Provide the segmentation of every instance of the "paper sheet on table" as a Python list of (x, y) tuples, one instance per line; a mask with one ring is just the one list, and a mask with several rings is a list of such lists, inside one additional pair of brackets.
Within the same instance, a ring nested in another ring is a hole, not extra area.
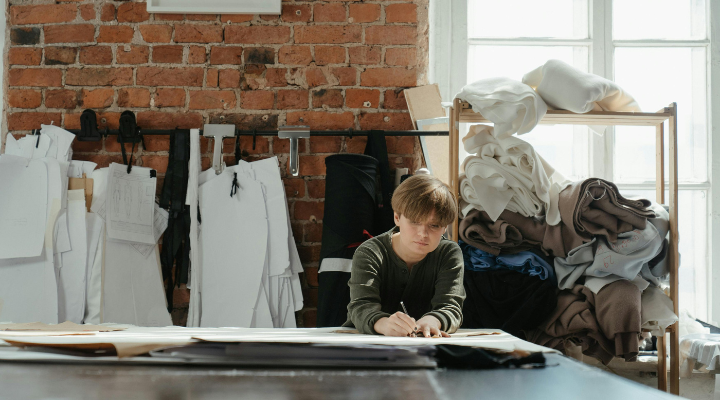
[(9, 155), (3, 155), (0, 160), (0, 215), (0, 259), (27, 257), (38, 257), (42, 252), (47, 219), (48, 203), (48, 168), (46, 163), (40, 160), (35, 160)]
[(130, 173), (127, 173), (126, 166), (112, 162), (108, 176), (106, 194), (106, 218), (108, 238), (148, 244), (156, 244), (153, 230), (156, 183), (156, 178), (151, 176), (151, 168), (133, 167)]
[(84, 317), (88, 248), (85, 199), (84, 190), (69, 190), (68, 195), (68, 226), (70, 234), (70, 240), (73, 245), (70, 251), (61, 253), (62, 263), (61, 267), (56, 266), (58, 287), (59, 320), (81, 323)]
[(200, 232), (203, 272), (201, 285), (202, 307), (201, 326), (250, 326), (261, 285), (262, 275), (266, 257), (268, 234), (268, 224), (261, 184), (241, 173), (236, 173), (239, 186), (235, 195), (229, 196), (235, 173), (228, 167), (223, 173), (207, 181), (200, 187), (199, 194), (203, 227)]
[(39, 332), (65, 332), (69, 333), (86, 332), (109, 332), (125, 330), (128, 328), (120, 327), (94, 325), (83, 325), (67, 321), (59, 324), (49, 324), (37, 322), (29, 323), (5, 324), (0, 324), (0, 331), (5, 331), (19, 333), (16, 331)]
[[(154, 231), (155, 243), (157, 243), (167, 228), (168, 224), (168, 212), (160, 207), (155, 203), (154, 222), (153, 227)], [(155, 244), (150, 245), (146, 244), (136, 243), (131, 243), (131, 244), (135, 250), (145, 257), (148, 257), (153, 251), (155, 247)]]

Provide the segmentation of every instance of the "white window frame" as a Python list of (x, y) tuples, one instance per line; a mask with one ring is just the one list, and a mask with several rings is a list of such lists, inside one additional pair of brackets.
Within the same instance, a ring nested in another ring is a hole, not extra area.
[[(707, 0), (708, 40), (612, 40), (612, 0), (588, 0), (588, 10), (590, 17), (588, 24), (590, 39), (544, 39), (540, 38), (502, 39), (468, 39), (467, 30), (468, 0), (430, 0), (430, 61), (429, 74), (430, 82), (439, 84), (443, 101), (451, 101), (466, 83), (469, 44), (506, 45), (541, 45), (588, 46), (589, 72), (612, 80), (614, 72), (614, 48), (619, 47), (706, 47), (707, 60), (708, 142), (708, 181), (700, 183), (679, 183), (679, 190), (695, 189), (706, 190), (708, 194), (708, 267), (707, 275), (708, 317), (713, 321), (720, 321), (720, 251), (713, 251), (714, 247), (720, 249), (720, 195), (715, 195), (713, 188), (720, 188), (720, 162), (715, 162), (714, 154), (720, 159), (720, 123), (715, 127), (711, 121), (720, 121), (720, 1)], [(590, 135), (591, 139), (588, 145), (589, 175), (612, 179), (613, 173), (613, 161), (614, 135), (609, 132), (605, 136)], [(655, 190), (654, 182), (633, 184), (617, 184), (622, 189), (637, 189)]]

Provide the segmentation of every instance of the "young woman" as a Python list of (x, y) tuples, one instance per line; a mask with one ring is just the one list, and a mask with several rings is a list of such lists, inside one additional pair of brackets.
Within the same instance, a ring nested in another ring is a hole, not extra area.
[[(389, 231), (363, 243), (354, 254), (349, 283), (351, 300), (348, 306), (348, 320), (346, 326), (354, 325), (361, 333), (391, 336), (445, 336), (456, 331), (462, 322), (462, 305), (465, 295), (463, 284), (463, 258), (458, 243), (441, 238), (448, 225), (457, 218), (457, 202), (449, 187), (434, 177), (427, 175), (417, 175), (407, 179), (394, 192), (392, 202), (396, 227)], [(407, 315), (403, 310), (402, 302), (407, 310)]]

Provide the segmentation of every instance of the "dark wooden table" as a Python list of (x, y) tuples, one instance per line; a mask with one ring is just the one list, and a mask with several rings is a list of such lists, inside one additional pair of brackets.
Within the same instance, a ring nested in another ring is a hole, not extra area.
[(495, 400), (516, 399), (671, 399), (675, 397), (558, 355), (548, 355), (548, 368), (529, 370), (363, 370), (301, 369), (238, 369), (214, 367), (117, 366), (80, 364), (0, 363), (0, 400), (45, 399), (164, 400), (285, 399), (351, 399), (364, 400), (387, 399), (417, 400), (426, 399), (491, 399)]

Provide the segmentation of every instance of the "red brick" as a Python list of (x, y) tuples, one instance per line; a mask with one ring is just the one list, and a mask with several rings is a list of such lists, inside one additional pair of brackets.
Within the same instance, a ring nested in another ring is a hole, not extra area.
[(8, 103), (10, 107), (31, 109), (40, 107), (42, 100), (42, 94), (39, 90), (19, 89), (10, 89), (8, 93)]
[(286, 77), (287, 69), (283, 68), (268, 68), (265, 76), (267, 83), (267, 87), (282, 87), (287, 86), (288, 82)]
[(79, 7), (81, 18), (86, 21), (95, 19), (96, 17), (95, 9), (94, 8), (94, 4), (84, 4)]
[(219, 75), (218, 82), (220, 88), (240, 88), (240, 78), (241, 74), (239, 70), (231, 69), (224, 69), (219, 71)]
[(282, 10), (281, 19), (285, 22), (309, 22), (311, 18), (312, 14), (311, 9), (309, 5), (283, 5)]
[(344, 102), (344, 98), (341, 89), (321, 89), (323, 90), (313, 91), (313, 108), (320, 108), (324, 107), (335, 108), (341, 108)]
[[(117, 153), (121, 152), (121, 146), (117, 140), (117, 135), (109, 136), (105, 139), (105, 151), (110, 152)], [(126, 152), (129, 153), (132, 151), (132, 144), (128, 143), (125, 143)], [(135, 147), (136, 149), (140, 146), (136, 145)], [(135, 162), (133, 165), (137, 165)]]
[(408, 113), (364, 113), (359, 116), (358, 119), (360, 125), (360, 129), (367, 130), (413, 130), (413, 123)]
[(123, 88), (118, 91), (118, 106), (124, 108), (139, 107), (146, 108), (150, 107), (150, 93), (148, 89), (142, 88)]
[(312, 310), (306, 310), (302, 311), (302, 327), (305, 328), (313, 328), (317, 326), (317, 310), (310, 309)]
[(207, 70), (206, 81), (206, 87), (218, 87), (218, 80), (219, 70), (217, 69), (209, 69)]
[(352, 112), (346, 112), (334, 113), (322, 111), (301, 111), (297, 112), (289, 112), (286, 117), (287, 125), (309, 125), (312, 130), (345, 129), (354, 127), (355, 123), (355, 118)]
[(405, 4), (393, 4), (385, 6), (386, 23), (417, 23), (417, 5), (412, 3), (407, 3)]
[(81, 64), (100, 65), (108, 65), (112, 63), (113, 59), (112, 48), (108, 46), (88, 46), (86, 47), (82, 47), (80, 50), (79, 60)]
[(309, 197), (312, 198), (320, 199), (325, 197), (325, 179), (317, 179), (315, 180), (311, 180), (307, 181), (307, 186)]
[(182, 63), (183, 59), (183, 46), (177, 45), (164, 45), (162, 46), (153, 46), (152, 55), (152, 62), (155, 63), (174, 63), (172, 64)]
[(131, 85), (133, 80), (133, 73), (132, 68), (71, 68), (67, 70), (65, 85), (80, 86), (124, 86)]
[(31, 130), (40, 128), (40, 124), (49, 124), (53, 122), (57, 125), (59, 125), (61, 121), (62, 115), (58, 113), (30, 112), (21, 112), (17, 113), (10, 113), (7, 117), (7, 129), (11, 131)]
[(345, 5), (341, 4), (316, 4), (314, 7), (314, 22), (342, 22), (346, 20), (346, 10)]
[(236, 96), (234, 92), (230, 91), (217, 91), (202, 90), (198, 91), (189, 91), (190, 96), (189, 109), (230, 109), (235, 107), (236, 103)]
[(386, 137), (386, 141), (388, 153), (393, 154), (414, 154), (416, 138), (412, 136), (390, 136)]
[[(149, 56), (149, 46), (143, 46), (127, 45), (125, 46), (118, 46), (117, 51), (117, 64), (143, 64), (148, 62)], [(126, 46), (129, 46), (129, 51), (126, 51)]]
[(176, 107), (185, 105), (185, 89), (167, 88), (158, 88), (154, 96), (154, 106), (159, 107)]
[(167, 169), (167, 165), (169, 160), (168, 156), (148, 155), (143, 155), (141, 158), (143, 167), (149, 168), (153, 169), (157, 171), (157, 173), (162, 174), (166, 173)]
[(280, 44), (289, 42), (290, 38), (290, 27), (284, 26), (227, 26), (225, 29), (225, 43), (232, 44), (236, 43), (251, 44)]
[[(103, 112), (101, 111), (96, 113), (97, 115), (97, 123), (99, 129), (118, 129), (120, 114), (119, 112)], [(71, 114), (65, 114), (64, 125), (65, 129), (80, 129), (80, 119), (81, 113), (73, 113)], [(116, 151), (120, 151), (119, 146)], [(109, 137), (106, 141), (110, 141)]]
[(401, 45), (415, 45), (417, 42), (417, 28), (413, 26), (370, 26), (365, 29), (365, 43), (370, 44)]
[(277, 90), (277, 109), (304, 109), (308, 108), (308, 90)]
[(364, 153), (365, 148), (367, 144), (367, 137), (354, 137), (352, 138), (346, 138), (346, 151), (349, 153)]
[(357, 75), (357, 70), (352, 67), (340, 67), (336, 68), (331, 68), (331, 72), (335, 77), (338, 81), (338, 85), (343, 86), (352, 86), (356, 85), (357, 81), (356, 79)]
[(187, 21), (216, 21), (217, 19), (217, 15), (215, 14), (186, 14), (185, 16)]
[(398, 66), (410, 66), (415, 65), (417, 61), (415, 48), (387, 48), (385, 56), (385, 63), (389, 65)]
[(102, 6), (100, 19), (104, 22), (109, 22), (114, 20), (115, 18), (116, 13), (116, 9), (114, 5), (109, 3), (107, 3)]
[(322, 242), (322, 223), (316, 223), (312, 223), (304, 224), (304, 231), (303, 242)]
[(295, 43), (316, 43), (327, 44), (350, 43), (360, 43), (362, 39), (362, 28), (359, 26), (346, 26), (348, 25), (334, 26), (297, 26), (295, 29)]
[(44, 32), (45, 44), (60, 43), (71, 43), (94, 42), (95, 29), (94, 25), (84, 24), (82, 25), (51, 25), (43, 27)]
[(373, 65), (380, 64), (381, 60), (382, 51), (380, 47), (372, 46), (358, 46), (348, 48), (350, 63), (354, 64)]
[(245, 64), (275, 64), (275, 50), (271, 48), (254, 47), (250, 47), (245, 49), (244, 54)]
[(150, 15), (146, 10), (146, 2), (127, 2), (120, 5), (117, 9), (117, 18), (118, 22), (129, 22), (134, 23), (147, 21)]
[(10, 21), (10, 25), (37, 24), (62, 23), (72, 21), (76, 18), (77, 12), (77, 5), (73, 4), (45, 4), (43, 5), (29, 5), (25, 6), (19, 5), (14, 5), (9, 7)]
[(8, 61), (10, 65), (40, 65), (42, 57), (42, 48), (15, 47), (9, 49), (8, 56)]
[(221, 22), (241, 23), (248, 22), (252, 21), (254, 19), (254, 15), (250, 14), (231, 14), (227, 15), (220, 15), (220, 18)]
[(315, 61), (317, 65), (338, 64), (345, 63), (346, 57), (345, 52), (345, 48), (337, 46), (315, 46)]
[(99, 34), (97, 40), (98, 43), (130, 43), (132, 40), (134, 35), (134, 31), (132, 27), (128, 26), (100, 26), (99, 30)]
[(384, 93), (384, 101), (383, 108), (387, 109), (402, 110), (407, 110), (407, 103), (404, 94), (404, 90), (386, 90)]
[(342, 144), (342, 137), (338, 136), (332, 136), (330, 137), (314, 137), (309, 140), (311, 153), (336, 153), (340, 152)]
[(103, 145), (103, 141), (91, 142), (83, 142), (76, 140), (72, 142), (71, 147), (74, 153), (73, 159), (78, 159), (74, 156), (78, 153), (98, 152), (102, 150)]
[(259, 15), (260, 19), (261, 19), (264, 21), (275, 22), (279, 22), (279, 16), (270, 14), (265, 14), (267, 15)]
[(149, 43), (170, 43), (172, 36), (172, 27), (169, 25), (139, 25), (139, 29), (142, 36), (143, 40)]
[(45, 68), (41, 69), (10, 69), (9, 74), (9, 86), (53, 87), (59, 87), (62, 83), (62, 71), (58, 69), (52, 69)]
[(154, 20), (159, 21), (183, 21), (184, 17), (184, 14), (154, 14)]
[(345, 98), (345, 103), (348, 108), (378, 108), (379, 106), (380, 91), (375, 89), (356, 89), (350, 88), (346, 89)]
[(304, 197), (305, 191), (305, 181), (302, 179), (284, 179), (283, 182), (285, 189), (286, 197), (291, 198), (300, 198)]
[(168, 127), (177, 127), (181, 129), (185, 129), (202, 128), (203, 124), (203, 116), (198, 113), (184, 113), (170, 112), (144, 111), (137, 113), (137, 123), (144, 128), (149, 129), (168, 129)]
[[(294, 219), (297, 220), (318, 220), (318, 221), (322, 220), (324, 211), (324, 202), (312, 201), (294, 201)], [(324, 156), (300, 156), (300, 167), (302, 172), (303, 166), (303, 161), (306, 161), (305, 165), (310, 165), (310, 163), (315, 163), (322, 166), (322, 171), (309, 168), (306, 168), (306, 172), (310, 172), (314, 175), (325, 175)], [(301, 172), (301, 175), (309, 175), (309, 174)]]
[(170, 140), (169, 136), (161, 135), (147, 135), (143, 139), (144, 150), (150, 152), (168, 151), (170, 144)]
[(199, 87), (203, 85), (204, 68), (171, 68), (149, 67), (138, 67), (137, 72), (137, 84), (145, 86), (192, 86)]
[(397, 68), (370, 68), (361, 73), (361, 86), (384, 87), (414, 87), (417, 83), (416, 71), (413, 69)]
[(381, 13), (381, 6), (378, 4), (350, 4), (350, 14), (351, 22), (356, 23), (364, 23), (373, 22), (379, 20)]
[(45, 47), (45, 65), (61, 65), (74, 64), (76, 59), (77, 48), (73, 47)]
[(241, 95), (241, 107), (244, 109), (253, 109), (257, 110), (272, 109), (274, 106), (274, 92), (270, 91), (256, 90), (258, 91), (243, 91)]
[[(305, 280), (308, 286), (315, 287), (319, 287), (318, 278), (318, 267), (305, 267), (304, 272)], [(306, 226), (314, 225), (312, 226), (318, 225), (321, 229), (323, 224), (306, 224)]]
[(243, 48), (238, 46), (212, 46), (210, 54), (210, 63), (214, 65), (221, 64), (232, 64), (237, 65), (242, 64), (242, 56)]
[(325, 74), (321, 68), (308, 68), (305, 72), (305, 78), (306, 82), (309, 87), (315, 87), (329, 84), (326, 77)]
[(211, 25), (175, 25), (175, 34), (174, 41), (177, 43), (213, 43), (222, 42), (223, 38), (223, 31), (221, 26)]
[(85, 108), (107, 108), (113, 104), (114, 90), (110, 88), (103, 88), (101, 89), (93, 89), (91, 90), (83, 89), (81, 93), (82, 107)]
[[(254, 154), (265, 154), (269, 152), (269, 138), (262, 136), (257, 136), (255, 142), (255, 149), (253, 149), (252, 143), (254, 139), (250, 136), (241, 136), (239, 146), (243, 153)], [(234, 141), (229, 141), (224, 141), (224, 146), (229, 146), (228, 152), (234, 152), (235, 145)]]
[[(273, 137), (273, 153), (277, 154), (282, 153), (288, 153), (290, 148), (289, 139), (281, 139), (277, 137)], [(298, 139), (298, 148), (300, 153), (306, 153), (305, 150), (307, 148), (306, 144), (308, 139)]]
[(188, 64), (204, 64), (207, 60), (206, 49), (202, 46), (189, 46)]
[[(298, 246), (298, 251), (301, 261), (304, 263), (316, 262), (319, 261), (320, 251), (321, 245), (309, 245), (307, 246)], [(299, 239), (297, 237), (296, 241)], [(304, 312), (307, 313), (308, 311)]]
[(47, 90), (45, 94), (45, 106), (48, 108), (55, 108), (72, 109), (77, 107), (78, 101), (78, 93), (73, 90), (68, 90), (63, 89), (59, 90)]
[(280, 64), (300, 65), (309, 65), (313, 60), (312, 54), (309, 46), (284, 46), (279, 49), (278, 55), (278, 59)]

